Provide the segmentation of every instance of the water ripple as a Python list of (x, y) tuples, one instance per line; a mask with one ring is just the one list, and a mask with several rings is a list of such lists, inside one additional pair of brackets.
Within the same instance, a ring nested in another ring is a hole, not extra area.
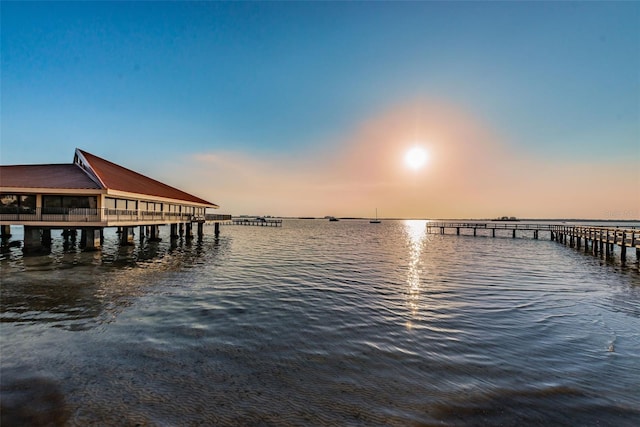
[(109, 237), (101, 254), (54, 249), (51, 255), (22, 259), (13, 253), (2, 259), (2, 424), (11, 425), (11, 416), (24, 411), (30, 398), (42, 399), (41, 389), (51, 390), (66, 425), (474, 425), (636, 425), (640, 417), (640, 292), (640, 280), (635, 272), (601, 264), (586, 255), (550, 242), (521, 239), (426, 235), (424, 221), (386, 221), (374, 227), (365, 221), (286, 221), (282, 228), (223, 227), (219, 239), (209, 235), (201, 242), (164, 242), (120, 249)]

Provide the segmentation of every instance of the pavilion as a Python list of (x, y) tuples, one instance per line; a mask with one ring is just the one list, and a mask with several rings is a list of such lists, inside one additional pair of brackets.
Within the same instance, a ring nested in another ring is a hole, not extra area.
[(119, 227), (121, 232), (121, 244), (133, 243), (133, 227), (140, 226), (142, 236), (146, 230), (151, 239), (158, 239), (158, 225), (170, 224), (171, 228), (171, 238), (176, 238), (185, 233), (187, 237), (192, 237), (193, 224), (197, 225), (198, 236), (202, 237), (204, 220), (215, 223), (215, 232), (219, 233), (219, 222), (231, 219), (230, 215), (206, 215), (206, 210), (220, 208), (215, 204), (76, 148), (73, 164), (20, 165), (0, 166), (0, 224), (3, 240), (10, 235), (10, 225), (24, 225), (24, 252), (41, 249), (51, 243), (51, 229), (62, 229), (69, 233), (82, 232), (81, 245), (88, 249), (100, 248), (102, 232), (105, 227)]

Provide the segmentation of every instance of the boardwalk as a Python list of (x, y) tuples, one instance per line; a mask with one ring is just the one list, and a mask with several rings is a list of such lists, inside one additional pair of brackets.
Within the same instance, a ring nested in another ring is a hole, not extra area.
[(568, 225), (510, 222), (472, 222), (428, 222), (427, 227), (428, 233), (437, 234), (451, 234), (455, 230), (456, 235), (461, 235), (461, 231), (467, 231), (463, 234), (473, 233), (473, 236), (483, 235), (492, 237), (510, 235), (512, 238), (530, 236), (534, 239), (539, 239), (541, 231), (549, 236), (549, 239), (589, 253), (604, 255), (608, 258), (614, 255), (614, 248), (619, 247), (621, 262), (625, 262), (628, 248), (636, 250), (636, 261), (640, 263), (640, 229), (631, 227), (629, 228), (597, 226), (593, 225)]

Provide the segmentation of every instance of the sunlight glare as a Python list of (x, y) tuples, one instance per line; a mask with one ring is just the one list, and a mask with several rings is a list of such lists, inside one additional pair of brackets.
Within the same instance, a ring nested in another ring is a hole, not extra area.
[(417, 170), (426, 164), (428, 159), (428, 155), (427, 151), (423, 148), (419, 146), (415, 146), (408, 151), (405, 155), (405, 163), (410, 169)]
[[(407, 273), (407, 282), (408, 286), (407, 295), (407, 304), (413, 317), (418, 319), (420, 310), (421, 289), (420, 278), (421, 270), (422, 266), (421, 257), (422, 250), (426, 240), (426, 225), (427, 221), (421, 220), (404, 220), (405, 231), (409, 245), (409, 263)], [(410, 329), (409, 321), (407, 327)]]

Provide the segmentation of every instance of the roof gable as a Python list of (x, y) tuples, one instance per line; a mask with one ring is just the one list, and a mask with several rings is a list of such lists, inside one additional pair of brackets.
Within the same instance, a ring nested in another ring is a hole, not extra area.
[(76, 149), (76, 163), (81, 155), (81, 158), (86, 161), (85, 168), (88, 166), (99, 182), (107, 189), (178, 200), (207, 205), (213, 207), (218, 207), (217, 205), (148, 177), (126, 168), (79, 149)]

